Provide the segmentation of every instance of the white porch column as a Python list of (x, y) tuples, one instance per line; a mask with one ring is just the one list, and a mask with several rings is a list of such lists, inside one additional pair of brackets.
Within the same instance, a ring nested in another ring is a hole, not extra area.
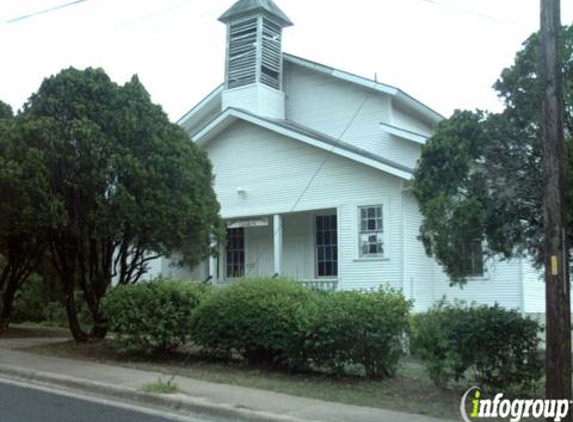
[[(217, 281), (217, 275), (218, 257), (216, 256), (211, 256), (210, 254), (209, 259), (209, 276), (211, 283), (215, 284)], [(219, 246), (216, 241), (212, 241), (211, 244), (211, 249), (216, 249), (219, 253)]]
[(282, 215), (277, 214), (273, 216), (273, 241), (274, 249), (273, 247), (274, 255), (274, 274), (281, 275), (283, 270), (283, 234), (282, 219)]

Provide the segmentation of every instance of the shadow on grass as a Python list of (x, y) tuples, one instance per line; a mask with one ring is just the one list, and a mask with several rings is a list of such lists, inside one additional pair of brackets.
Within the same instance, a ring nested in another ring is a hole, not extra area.
[(25, 323), (21, 324), (11, 324), (8, 328), (6, 332), (0, 333), (0, 339), (11, 339), (34, 338), (61, 338), (70, 337), (69, 329), (58, 327), (48, 327), (33, 323)]

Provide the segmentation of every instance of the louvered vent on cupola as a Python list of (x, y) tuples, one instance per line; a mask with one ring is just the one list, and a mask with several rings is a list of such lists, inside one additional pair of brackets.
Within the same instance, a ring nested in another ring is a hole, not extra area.
[(258, 29), (259, 23), (257, 17), (251, 19), (230, 25), (229, 30), (228, 65), (228, 88), (234, 88), (250, 84), (256, 82), (257, 73), (258, 35)]
[(256, 115), (278, 119), (285, 119), (285, 95), (283, 88), (282, 32), (284, 28), (292, 25), (291, 21), (278, 7), (272, 0), (238, 0), (218, 19), (227, 25), (227, 41), (225, 87), (221, 96), (221, 110), (232, 108), (246, 110)]
[(231, 89), (257, 83), (271, 87), (280, 91), (282, 83), (282, 29), (293, 24), (290, 20), (276, 5), (272, 0), (239, 0), (218, 19), (228, 25), (228, 39), (227, 62), (226, 89)]
[(281, 89), (281, 84), (280, 78), (281, 74), (281, 56), (282, 52), (281, 47), (281, 28), (266, 19), (263, 19), (262, 26), (262, 53), (260, 81), (263, 83), (276, 89)]

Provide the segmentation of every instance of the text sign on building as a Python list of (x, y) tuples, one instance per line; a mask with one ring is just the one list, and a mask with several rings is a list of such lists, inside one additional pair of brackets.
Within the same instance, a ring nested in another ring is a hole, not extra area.
[(268, 226), (269, 222), (268, 218), (263, 217), (261, 218), (252, 218), (236, 220), (230, 220), (227, 224), (227, 228), (240, 228), (255, 227), (259, 227)]

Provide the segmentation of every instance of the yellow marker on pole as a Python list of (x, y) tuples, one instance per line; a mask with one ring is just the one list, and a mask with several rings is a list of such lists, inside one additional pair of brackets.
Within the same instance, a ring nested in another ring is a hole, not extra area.
[(552, 255), (551, 258), (551, 273), (553, 276), (557, 276), (558, 274), (558, 260), (556, 255)]

